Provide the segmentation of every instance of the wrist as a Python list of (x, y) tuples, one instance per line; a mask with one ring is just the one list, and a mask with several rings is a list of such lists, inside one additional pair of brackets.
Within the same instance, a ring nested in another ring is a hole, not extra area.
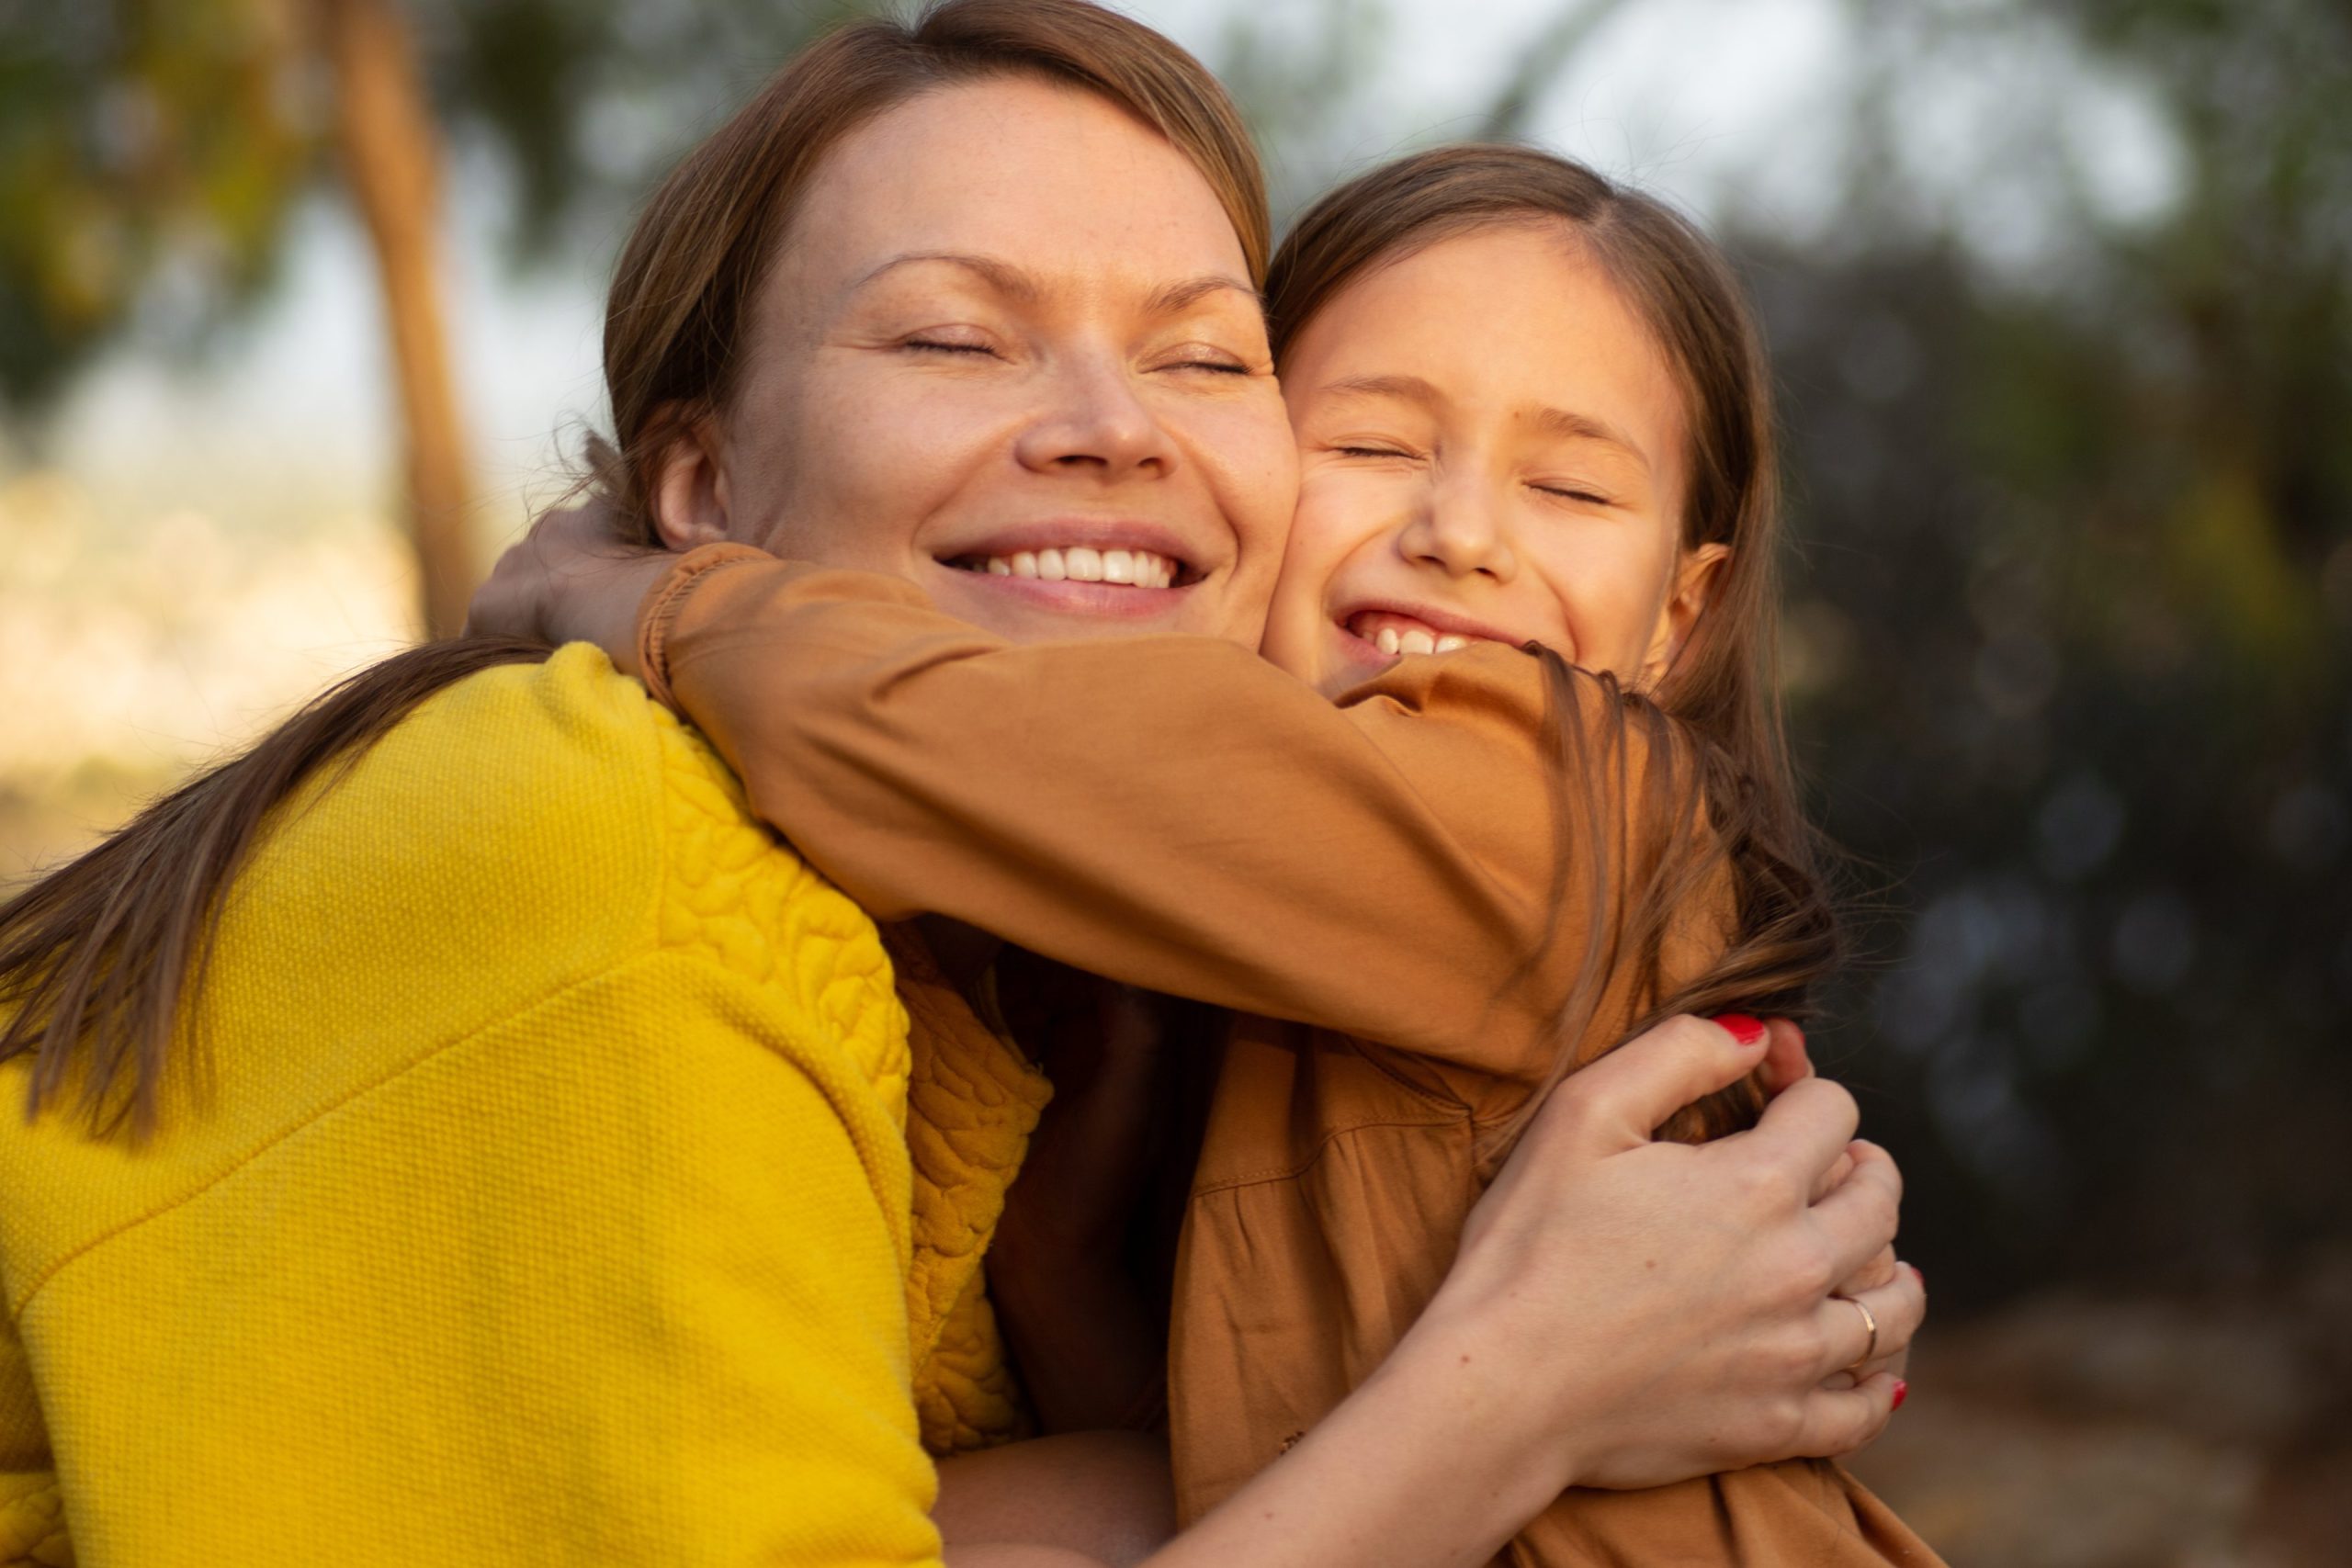
[(1378, 1371), (1408, 1381), (1414, 1400), (1437, 1400), (1462, 1413), (1462, 1442), (1483, 1448), (1513, 1495), (1502, 1510), (1513, 1515), (1513, 1529), (1548, 1505), (1554, 1497), (1594, 1472), (1594, 1456), (1584, 1448), (1585, 1427), (1572, 1380), (1557, 1374), (1561, 1348), (1555, 1337), (1523, 1333), (1506, 1315), (1480, 1303), (1452, 1300), (1442, 1292)]

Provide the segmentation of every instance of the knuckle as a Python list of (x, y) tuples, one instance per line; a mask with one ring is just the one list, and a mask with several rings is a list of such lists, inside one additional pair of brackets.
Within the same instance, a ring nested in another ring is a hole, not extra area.
[(1791, 1247), (1787, 1265), (1790, 1293), (1798, 1300), (1811, 1302), (1826, 1298), (1840, 1281), (1840, 1268), (1835, 1252), (1821, 1236), (1809, 1233)]
[(1810, 1423), (1805, 1396), (1799, 1394), (1790, 1394), (1768, 1400), (1759, 1417), (1759, 1438), (1765, 1451), (1777, 1458), (1793, 1455), (1803, 1451)]
[(1697, 1056), (1708, 1052), (1715, 1043), (1709, 1036), (1716, 1032), (1713, 1026), (1691, 1014), (1678, 1014), (1662, 1021), (1651, 1029), (1645, 1037), (1657, 1042), (1679, 1057)]

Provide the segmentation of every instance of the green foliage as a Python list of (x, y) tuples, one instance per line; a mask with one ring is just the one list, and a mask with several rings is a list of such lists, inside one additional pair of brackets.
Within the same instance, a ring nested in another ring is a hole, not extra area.
[(133, 326), (161, 346), (191, 342), (221, 305), (249, 300), (271, 280), (289, 205), (311, 167), (314, 141), (281, 8), (252, 0), (119, 0), (69, 7), (27, 3), (0, 6), (0, 400), (22, 405), (48, 396), (113, 333)]
[[(313, 17), (303, 0), (0, 0), (0, 411), (38, 411), (101, 346), (128, 333), (147, 351), (190, 352), (263, 295), (277, 271), (293, 211), (334, 167), (326, 147), (330, 84), (311, 51)], [(515, 254), (539, 258), (581, 237), (580, 219), (607, 245), (617, 209), (817, 28), (869, 7), (850, 4), (743, 4), (721, 0), (411, 0), (405, 6), (447, 133), (460, 149), (480, 149), (512, 174)]]
[[(2086, 68), (2114, 70), (2154, 102), (2178, 153), (2175, 194), (2159, 212), (2119, 222), (2059, 188), (2065, 221), (2033, 265), (1986, 262), (1967, 205), (1937, 226), (1876, 166), (1857, 176), (1837, 256), (1749, 246), (1783, 379), (1804, 565), (1792, 621), (1800, 735), (1833, 832), (1892, 886), (1843, 1010), (1856, 1027), (1824, 1054), (1872, 1089), (1869, 1117), (1905, 1155), (1912, 1245), (1943, 1255), (1962, 1302), (2061, 1275), (2223, 1279), (2269, 1269), (2339, 1228), (2352, 1156), (2341, 1131), (2352, 1100), (2352, 16), (2324, 3), (2087, 0), (2070, 6), (1951, 6), (1953, 36), (2064, 23)], [(1939, 67), (1932, 28), (1907, 36), (1903, 64), (1915, 79)]]

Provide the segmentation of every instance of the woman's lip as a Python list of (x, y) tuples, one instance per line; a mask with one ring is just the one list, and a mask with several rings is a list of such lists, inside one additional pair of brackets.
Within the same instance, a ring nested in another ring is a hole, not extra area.
[(998, 602), (1011, 602), (1049, 613), (1091, 618), (1147, 618), (1165, 614), (1182, 604), (1193, 584), (1161, 589), (1072, 581), (1048, 581), (1040, 579), (1001, 576), (940, 565), (943, 570), (970, 592), (1001, 596)]
[(1204, 575), (1215, 568), (1198, 541), (1188, 541), (1179, 530), (1145, 520), (1068, 518), (1029, 521), (1007, 526), (935, 549), (933, 556), (943, 564), (960, 559), (985, 558), (1054, 548), (1078, 547), (1149, 552), (1180, 562), (1193, 575)]

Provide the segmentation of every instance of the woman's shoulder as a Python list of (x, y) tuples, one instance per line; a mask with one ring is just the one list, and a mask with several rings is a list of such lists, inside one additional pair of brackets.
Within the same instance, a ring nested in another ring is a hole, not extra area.
[(221, 953), (281, 953), (291, 964), (338, 970), (353, 1011), (368, 1011), (365, 991), (382, 989), (381, 1004), (412, 1014), (428, 987), (453, 1027), (639, 959), (663, 956), (721, 970), (846, 1043), (862, 1077), (903, 1080), (904, 1028), (878, 935), (865, 915), (752, 817), (739, 784), (716, 753), (589, 645), (571, 644), (542, 661), (479, 671), (435, 694), (291, 812), (263, 844), (223, 922)]

